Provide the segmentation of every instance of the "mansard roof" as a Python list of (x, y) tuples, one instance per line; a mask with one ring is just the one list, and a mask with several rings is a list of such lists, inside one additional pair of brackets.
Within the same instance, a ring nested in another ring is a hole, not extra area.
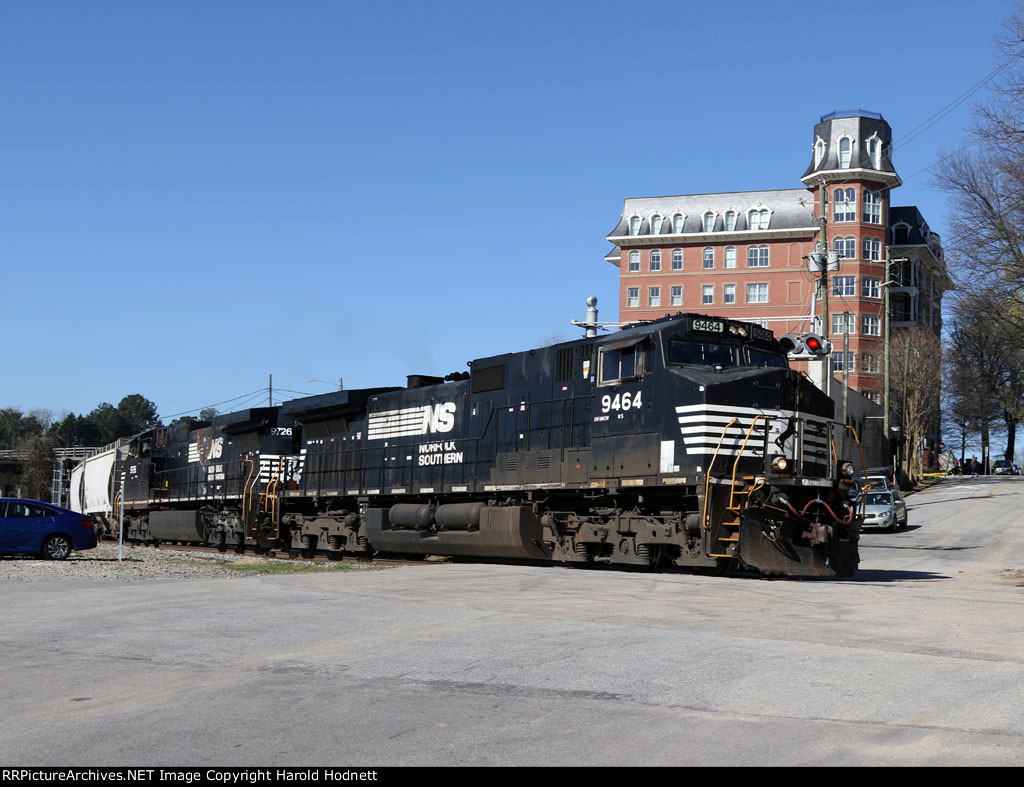
[[(730, 211), (736, 212), (736, 229), (729, 231), (738, 233), (753, 232), (816, 231), (818, 226), (814, 213), (813, 197), (805, 188), (793, 189), (698, 194), (624, 199), (623, 213), (617, 226), (606, 237), (612, 243), (647, 242), (659, 238), (683, 241), (685, 235), (708, 235), (725, 232), (725, 214)], [(752, 230), (749, 225), (749, 212), (768, 209), (770, 214), (768, 230)], [(715, 215), (714, 231), (709, 234), (704, 232), (704, 215), (710, 211)], [(684, 217), (682, 233), (673, 232), (673, 218), (676, 214)], [(662, 216), (661, 230), (657, 235), (653, 235), (651, 219), (655, 216)], [(639, 232), (630, 234), (630, 221), (634, 216), (640, 219)]]
[[(891, 160), (892, 144), (891, 128), (880, 114), (858, 110), (854, 112), (836, 112), (823, 116), (814, 129), (811, 162), (801, 179), (805, 184), (817, 180), (819, 175), (847, 173), (851, 170), (858, 171), (860, 176), (875, 174), (883, 181), (895, 187), (901, 183)], [(843, 138), (850, 140), (850, 161), (845, 167), (840, 160), (840, 143)], [(868, 150), (868, 140), (877, 139), (881, 145), (877, 162), (873, 161)]]

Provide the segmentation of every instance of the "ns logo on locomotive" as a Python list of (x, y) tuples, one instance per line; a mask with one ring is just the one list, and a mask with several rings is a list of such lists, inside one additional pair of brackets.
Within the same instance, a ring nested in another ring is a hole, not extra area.
[(848, 498), (854, 466), (834, 452), (842, 425), (833, 421), (834, 402), (788, 364), (785, 348), (765, 329), (749, 323), (681, 313), (597, 337), (471, 361), (469, 372), (439, 377), (410, 376), (407, 386), (339, 391), (146, 432), (132, 438), (125, 453), (109, 465), (115, 488), (111, 517), (123, 515), (125, 538), (139, 542), (189, 542), (242, 551), (287, 549), (309, 555), (438, 555), (638, 566), (673, 566), (718, 571), (739, 568), (773, 575), (850, 577), (857, 568), (860, 519)]

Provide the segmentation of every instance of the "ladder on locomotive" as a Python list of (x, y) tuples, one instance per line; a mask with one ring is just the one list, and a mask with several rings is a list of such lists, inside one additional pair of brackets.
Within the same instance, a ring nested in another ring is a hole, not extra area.
[(754, 416), (733, 462), (729, 483), (729, 499), (718, 522), (712, 522), (712, 514), (709, 510), (712, 472), (728, 430), (738, 419), (734, 418), (724, 427), (707, 471), (706, 480), (703, 524), (705, 531), (713, 531), (713, 537), (709, 556), (717, 558), (733, 558), (737, 556), (734, 550), (740, 539), (740, 526), (743, 512), (749, 502), (749, 495), (764, 484), (758, 483), (754, 475), (743, 475), (737, 480), (738, 465), (745, 449), (758, 421), (765, 418), (767, 434), (767, 416), (758, 414)]

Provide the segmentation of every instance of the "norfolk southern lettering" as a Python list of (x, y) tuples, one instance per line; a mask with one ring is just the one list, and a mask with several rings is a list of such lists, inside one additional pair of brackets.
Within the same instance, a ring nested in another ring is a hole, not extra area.
[(456, 442), (437, 442), (419, 445), (418, 466), (425, 466), (445, 464), (457, 464), (463, 462), (463, 452), (456, 450)]

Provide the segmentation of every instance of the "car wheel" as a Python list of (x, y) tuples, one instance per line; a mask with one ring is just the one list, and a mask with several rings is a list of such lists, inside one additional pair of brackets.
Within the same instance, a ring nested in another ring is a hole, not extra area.
[(73, 550), (73, 546), (69, 538), (60, 534), (49, 536), (44, 542), (42, 546), (42, 554), (44, 558), (52, 560), (62, 560), (67, 558)]

